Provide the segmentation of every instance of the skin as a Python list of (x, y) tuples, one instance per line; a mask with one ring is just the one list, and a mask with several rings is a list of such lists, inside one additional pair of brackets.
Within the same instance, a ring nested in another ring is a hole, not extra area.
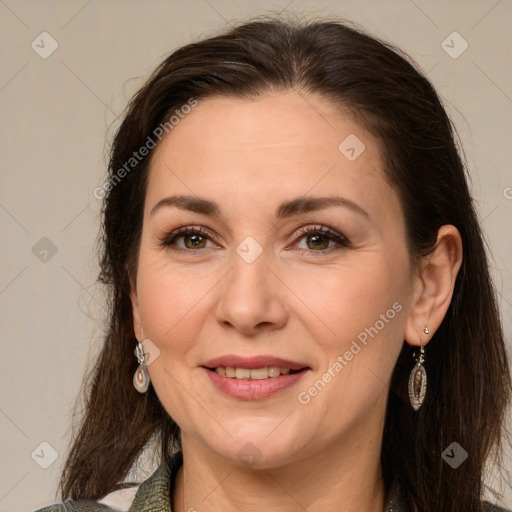
[[(248, 510), (291, 511), (374, 511), (383, 509), (386, 494), (379, 463), (388, 385), (404, 340), (411, 345), (426, 345), (440, 324), (449, 305), (462, 256), (461, 236), (453, 225), (440, 228), (436, 250), (415, 267), (406, 248), (405, 221), (397, 193), (385, 179), (378, 141), (345, 112), (336, 109), (325, 99), (309, 94), (286, 91), (264, 94), (254, 99), (215, 97), (200, 102), (152, 152), (137, 273), (131, 284), (136, 339), (150, 339), (161, 352), (149, 367), (150, 379), (165, 409), (181, 427), (184, 464), (177, 475), (172, 510), (222, 511)], [(304, 363), (311, 368), (298, 384), (263, 400), (239, 400), (223, 394), (213, 386), (201, 365), (211, 358), (227, 354), (272, 355)], [(321, 378), (364, 329), (374, 325), (396, 302), (403, 308), (385, 324), (328, 384), (304, 406), (296, 397)], [(300, 197), (321, 197), (331, 195), (345, 197), (366, 211), (367, 216), (346, 207), (335, 206), (282, 219), (274, 217), (280, 203)], [(150, 211), (162, 198), (177, 194), (192, 195), (218, 202), (224, 216), (218, 218), (169, 206)], [(173, 230), (183, 226), (205, 226), (215, 237), (198, 238), (200, 249), (183, 235), (167, 248), (161, 243)], [(298, 228), (327, 226), (349, 239), (346, 248), (326, 237), (297, 236)], [(367, 148), (352, 162), (337, 147), (350, 134), (356, 134)], [(250, 235), (260, 244), (263, 254), (249, 264), (235, 250)], [(238, 451), (251, 442), (259, 457), (251, 464), (244, 463)]]

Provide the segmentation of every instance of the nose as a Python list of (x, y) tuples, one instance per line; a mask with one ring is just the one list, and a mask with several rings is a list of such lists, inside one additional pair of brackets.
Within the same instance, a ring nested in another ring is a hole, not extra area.
[(226, 276), (219, 290), (220, 296), (216, 310), (216, 317), (219, 324), (226, 329), (234, 329), (247, 336), (254, 336), (259, 333), (279, 329), (285, 326), (288, 318), (288, 312), (285, 306), (285, 284), (276, 276), (276, 272), (269, 267), (263, 254), (250, 264), (235, 254), (233, 267)]

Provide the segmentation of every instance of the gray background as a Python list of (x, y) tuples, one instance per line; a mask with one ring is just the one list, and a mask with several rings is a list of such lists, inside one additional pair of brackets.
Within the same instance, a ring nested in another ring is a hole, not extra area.
[[(394, 0), (385, 2), (353, 0), (337, 1), (239, 1), (215, 0), (165, 1), (34, 1), (0, 0), (0, 38), (2, 62), (0, 73), (0, 160), (0, 219), (2, 259), (0, 270), (0, 301), (2, 341), (0, 423), (1, 432), (0, 511), (26, 511), (55, 501), (56, 484), (70, 438), (71, 412), (88, 362), (100, 346), (105, 316), (101, 287), (95, 284), (97, 269), (94, 244), (99, 225), (99, 204), (92, 191), (102, 183), (109, 140), (127, 101), (163, 57), (175, 48), (254, 15), (284, 10), (321, 16), (337, 15), (359, 23), (372, 33), (401, 47), (419, 63), (440, 93), (460, 133), (472, 179), (472, 189), (494, 259), (492, 264), (508, 341), (512, 330), (512, 243), (510, 233), (512, 206), (512, 174), (509, 157), (512, 111), (512, 67), (510, 62), (512, 9), (510, 0)], [(494, 481), (496, 489), (506, 494), (502, 503), (512, 508), (511, 481), (505, 477)], [(43, 32), (47, 31), (59, 46), (49, 57), (52, 42)], [(512, 469), (511, 453), (507, 455), (507, 468)], [(467, 41), (468, 48), (458, 56)]]

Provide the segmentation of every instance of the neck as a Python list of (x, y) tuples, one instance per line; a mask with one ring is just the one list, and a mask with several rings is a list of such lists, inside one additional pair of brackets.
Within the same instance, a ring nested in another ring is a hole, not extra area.
[[(217, 512), (233, 512), (241, 510), (259, 510), (263, 508), (270, 512), (296, 512), (301, 509), (310, 512), (342, 511), (347, 512), (373, 512), (384, 509), (385, 489), (380, 463), (381, 436), (367, 437), (365, 432), (358, 426), (351, 435), (344, 435), (343, 442), (331, 443), (323, 450), (297, 458), (294, 462), (285, 466), (258, 470), (245, 467), (218, 455), (182, 433), (183, 465), (180, 469), (175, 480), (172, 512), (200, 511)], [(372, 443), (367, 439), (378, 439)]]

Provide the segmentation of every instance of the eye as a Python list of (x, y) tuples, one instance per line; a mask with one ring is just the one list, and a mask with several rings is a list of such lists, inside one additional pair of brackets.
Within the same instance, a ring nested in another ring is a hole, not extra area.
[[(169, 234), (162, 242), (161, 245), (165, 246), (177, 251), (187, 251), (208, 248), (205, 244), (213, 238), (214, 238), (213, 234), (204, 228), (199, 226), (187, 226), (178, 229)], [(181, 243), (177, 243), (177, 241), (181, 241)]]
[(295, 234), (295, 238), (300, 241), (304, 240), (306, 247), (298, 247), (300, 251), (323, 253), (329, 252), (343, 248), (349, 247), (350, 243), (347, 238), (334, 230), (326, 226), (319, 225), (317, 226), (309, 226), (302, 228)]
[[(334, 230), (326, 226), (319, 225), (304, 227), (298, 230), (293, 239), (300, 241), (293, 244), (297, 247), (303, 238), (306, 245), (305, 248), (298, 247), (298, 251), (312, 253), (325, 253), (344, 248), (349, 247), (350, 243), (347, 238)], [(169, 248), (175, 251), (184, 251), (188, 252), (201, 249), (208, 249), (207, 243), (215, 239), (215, 235), (203, 227), (199, 226), (186, 226), (175, 230), (168, 235), (162, 240), (161, 245)]]

